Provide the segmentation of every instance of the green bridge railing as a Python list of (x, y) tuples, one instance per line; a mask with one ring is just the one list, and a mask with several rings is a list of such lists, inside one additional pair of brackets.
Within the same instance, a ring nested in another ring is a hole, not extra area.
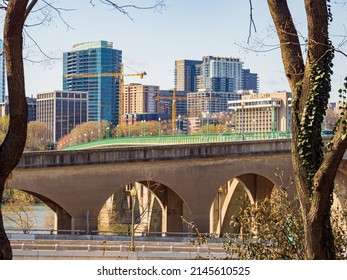
[(286, 139), (291, 138), (291, 131), (280, 131), (278, 132), (253, 132), (237, 133), (211, 134), (173, 135), (149, 136), (124, 137), (112, 138), (108, 138), (95, 141), (91, 142), (82, 143), (77, 145), (66, 146), (60, 150), (68, 150), (85, 149), (105, 146), (145, 144), (182, 144), (203, 143), (226, 142), (234, 141), (251, 140), (280, 139)]

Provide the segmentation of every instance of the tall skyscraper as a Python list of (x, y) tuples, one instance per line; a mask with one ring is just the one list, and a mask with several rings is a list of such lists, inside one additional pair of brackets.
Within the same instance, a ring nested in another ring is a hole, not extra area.
[(176, 61), (175, 62), (175, 87), (177, 91), (183, 91), (192, 92), (196, 91), (197, 87), (196, 86), (196, 81), (197, 69), (203, 61), (191, 60), (178, 60)]
[(37, 94), (36, 108), (37, 120), (46, 123), (52, 134), (50, 138), (54, 141), (57, 141), (65, 135), (66, 135), (77, 125), (87, 121), (87, 92), (58, 91), (51, 91)]
[(0, 53), (2, 54), (0, 57), (0, 103), (4, 103), (6, 101), (5, 99), (6, 89), (5, 85), (6, 85), (5, 81), (6, 77), (5, 64), (5, 60), (3, 50), (4, 52), (4, 47), (3, 40), (0, 39)]
[(210, 90), (214, 92), (231, 92), (242, 89), (242, 66), (243, 62), (239, 58), (227, 57), (204, 56), (200, 68), (200, 72), (197, 77), (197, 83), (198, 89), (206, 89)]
[(256, 73), (252, 73), (251, 74), (250, 69), (242, 69), (242, 89), (245, 90), (253, 90), (254, 92), (258, 92), (259, 89), (258, 76)]
[(82, 91), (88, 93), (88, 121), (99, 121), (106, 120), (116, 124), (118, 123), (119, 107), (119, 81), (112, 76), (105, 76), (105, 74), (118, 73), (121, 71), (122, 51), (113, 49), (113, 43), (105, 41), (96, 41), (77, 44), (73, 46), (72, 50), (63, 54), (63, 90), (74, 91)]

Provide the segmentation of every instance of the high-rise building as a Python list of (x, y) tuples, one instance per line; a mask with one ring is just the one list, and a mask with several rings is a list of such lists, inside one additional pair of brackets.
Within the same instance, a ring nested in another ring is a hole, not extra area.
[(191, 60), (179, 60), (175, 61), (175, 87), (177, 91), (181, 91), (192, 92), (196, 91), (197, 87), (196, 86), (196, 82), (197, 70), (202, 62), (203, 61)]
[(87, 106), (88, 100), (86, 92), (63, 91), (57, 90), (54, 91), (37, 94), (37, 120), (46, 123), (48, 127), (52, 132), (51, 139), (56, 142), (65, 135), (69, 133), (77, 125), (87, 121)]
[(122, 112), (122, 115), (131, 114), (151, 113), (155, 113), (155, 103), (154, 96), (158, 95), (159, 91), (159, 86), (151, 85), (144, 85), (135, 83), (125, 84), (123, 89), (124, 99), (124, 112)]
[(258, 92), (259, 88), (258, 77), (257, 73), (252, 73), (251, 74), (250, 69), (242, 69), (242, 89), (245, 90), (253, 90), (254, 92)]
[(113, 49), (113, 43), (105, 41), (96, 41), (94, 42), (81, 43), (73, 46), (72, 50), (63, 54), (63, 90), (68, 91), (82, 91), (88, 93), (88, 121), (99, 121), (106, 120), (116, 124), (118, 123), (119, 109), (119, 81), (112, 76), (102, 76), (111, 73), (118, 73), (121, 71), (122, 51)]
[(215, 92), (208, 90), (198, 90), (200, 91), (189, 93), (187, 95), (187, 111), (189, 117), (200, 117), (202, 114), (211, 113), (227, 112), (228, 108), (228, 101), (233, 100), (241, 100), (242, 94), (234, 92)]
[[(36, 119), (36, 98), (30, 97), (26, 97), (26, 99), (28, 106), (28, 114), (27, 118), (28, 122), (37, 120)], [(9, 115), (9, 101), (7, 96), (6, 95), (5, 102), (0, 102), (0, 117), (7, 115)]]
[(291, 127), (291, 106), (292, 96), (290, 92), (281, 91), (283, 92), (276, 92), (265, 94), (255, 94), (242, 96), (242, 100), (228, 102), (229, 108), (227, 108), (235, 114), (235, 121), (234, 125), (237, 132), (255, 132), (288, 131)]
[[(155, 103), (155, 111), (159, 113), (167, 114), (171, 115), (172, 113), (172, 104), (173, 90), (160, 90), (158, 96), (156, 96)], [(187, 92), (185, 91), (176, 91), (176, 115), (186, 116), (187, 114)]]
[(197, 77), (197, 89), (207, 89), (214, 92), (233, 92), (242, 89), (242, 66), (243, 62), (239, 58), (227, 57), (204, 56)]
[(36, 98), (30, 97), (26, 97), (27, 102), (28, 106), (28, 122), (32, 121), (36, 121)]
[(6, 84), (5, 82), (6, 78), (5, 63), (5, 59), (3, 53), (4, 49), (3, 40), (0, 39), (0, 53), (2, 53), (2, 55), (0, 55), (0, 103), (4, 103), (6, 100), (5, 101), (6, 89)]

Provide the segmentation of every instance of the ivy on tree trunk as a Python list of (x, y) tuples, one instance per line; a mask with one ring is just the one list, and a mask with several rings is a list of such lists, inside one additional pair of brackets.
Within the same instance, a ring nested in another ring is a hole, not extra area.
[(334, 49), (329, 38), (328, 27), (332, 17), (330, 11), (329, 0), (304, 0), (307, 19), (307, 26), (308, 32), (306, 62), (304, 60), (297, 32), (287, 2), (282, 0), (268, 0), (268, 4), (276, 29), (280, 43), (283, 64), (288, 81), (293, 94), (292, 111), (292, 158), (295, 182), (299, 199), (304, 224), (305, 238), (305, 251), (308, 259), (335, 259), (334, 243), (330, 218), (334, 180), (337, 170), (347, 146), (347, 140), (345, 136), (344, 121), (340, 122), (331, 141), (324, 147), (321, 135), (321, 126), (327, 106), (331, 88), (332, 60), (334, 56)]

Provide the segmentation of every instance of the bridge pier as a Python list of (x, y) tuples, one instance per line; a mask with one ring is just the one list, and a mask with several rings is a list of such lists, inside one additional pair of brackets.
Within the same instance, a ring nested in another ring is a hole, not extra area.
[(57, 205), (56, 204), (55, 211), (54, 229), (57, 230), (59, 234), (60, 233), (59, 230), (71, 230), (71, 221), (72, 223), (71, 215), (61, 207)]
[(183, 214), (183, 200), (173, 191), (167, 187), (163, 185), (159, 185), (152, 189), (157, 196), (161, 202), (163, 208), (162, 211), (162, 227), (161, 232), (183, 232), (183, 222), (182, 218)]

